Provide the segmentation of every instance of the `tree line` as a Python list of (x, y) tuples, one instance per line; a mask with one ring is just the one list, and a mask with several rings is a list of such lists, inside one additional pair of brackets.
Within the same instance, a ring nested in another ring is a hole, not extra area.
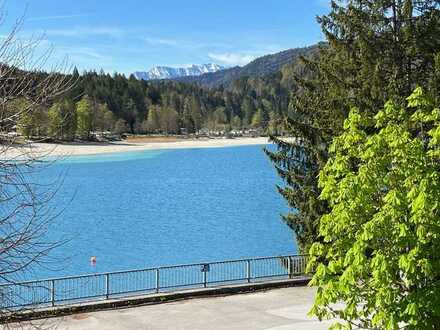
[[(198, 85), (172, 81), (164, 81), (148, 82), (116, 73), (112, 75), (104, 72), (85, 72), (81, 74), (75, 69), (70, 78), (76, 82), (75, 87), (51, 104), (41, 105), (29, 114), (17, 117), (16, 128), (25, 137), (49, 137), (57, 140), (92, 139), (92, 132), (103, 132), (141, 134), (193, 134), (202, 130), (214, 132), (227, 132), (253, 129), (262, 134), (279, 135), (283, 133), (283, 119), (288, 113), (288, 103), (292, 91), (293, 73), (304, 70), (303, 64), (296, 62), (285, 66), (280, 72), (269, 76), (256, 78), (244, 77), (235, 81), (227, 88), (203, 88)], [(18, 113), (20, 108), (26, 106), (26, 100), (15, 100), (9, 104), (9, 111)]]
[[(113, 115), (105, 104), (97, 102), (85, 95), (80, 101), (76, 103), (68, 99), (57, 100), (49, 107), (42, 105), (34, 106), (33, 111), (21, 112), (16, 122), (16, 129), (24, 136), (38, 138), (50, 137), (57, 140), (65, 140), (69, 141), (78, 137), (82, 139), (90, 139), (92, 131), (105, 131), (117, 129), (119, 124), (115, 119)], [(10, 113), (18, 112), (24, 109), (32, 107), (27, 100), (19, 98), (7, 104)]]

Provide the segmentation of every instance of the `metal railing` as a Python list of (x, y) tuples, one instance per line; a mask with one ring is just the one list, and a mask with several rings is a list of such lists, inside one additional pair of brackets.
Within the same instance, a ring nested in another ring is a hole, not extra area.
[(298, 255), (267, 257), (181, 265), (114, 272), (75, 276), (7, 284), (0, 284), (0, 309), (17, 309), (26, 307), (39, 308), (100, 300), (104, 299), (123, 298), (133, 296), (175, 291), (179, 290), (212, 287), (230, 283), (249, 283), (273, 279), (292, 278), (306, 275), (307, 256)]

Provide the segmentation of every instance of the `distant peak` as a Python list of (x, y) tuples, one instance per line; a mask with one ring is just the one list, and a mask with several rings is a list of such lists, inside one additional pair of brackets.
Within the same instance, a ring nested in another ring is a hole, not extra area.
[(209, 63), (207, 64), (200, 64), (202, 65), (195, 64), (185, 67), (178, 67), (158, 66), (152, 67), (149, 71), (145, 72), (135, 72), (134, 75), (137, 79), (146, 80), (167, 79), (171, 79), (180, 77), (193, 76), (198, 76), (207, 73), (215, 72), (226, 68), (214, 63)]

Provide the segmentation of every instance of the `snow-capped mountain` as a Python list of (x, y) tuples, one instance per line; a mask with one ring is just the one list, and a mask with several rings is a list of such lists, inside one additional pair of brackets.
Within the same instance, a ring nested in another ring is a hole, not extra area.
[(209, 63), (211, 64), (193, 65), (187, 67), (177, 68), (162, 66), (158, 66), (154, 67), (147, 72), (135, 72), (134, 74), (137, 79), (147, 80), (160, 79), (171, 79), (180, 77), (191, 76), (197, 76), (201, 75), (205, 73), (209, 73), (214, 72), (225, 69), (225, 68), (217, 64)]

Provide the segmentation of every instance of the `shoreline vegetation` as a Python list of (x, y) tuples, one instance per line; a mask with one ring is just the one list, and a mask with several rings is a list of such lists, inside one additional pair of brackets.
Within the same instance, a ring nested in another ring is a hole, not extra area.
[(54, 156), (59, 157), (97, 155), (113, 153), (169, 149), (204, 148), (215, 148), (239, 146), (254, 145), (262, 145), (269, 144), (269, 139), (266, 137), (249, 137), (227, 138), (184, 138), (176, 136), (132, 136), (122, 141), (102, 142), (88, 142), (84, 141), (78, 142), (47, 143), (41, 142), (35, 142), (24, 144), (18, 148), (12, 148), (7, 151), (11, 157), (17, 157), (24, 154), (29, 157)]

